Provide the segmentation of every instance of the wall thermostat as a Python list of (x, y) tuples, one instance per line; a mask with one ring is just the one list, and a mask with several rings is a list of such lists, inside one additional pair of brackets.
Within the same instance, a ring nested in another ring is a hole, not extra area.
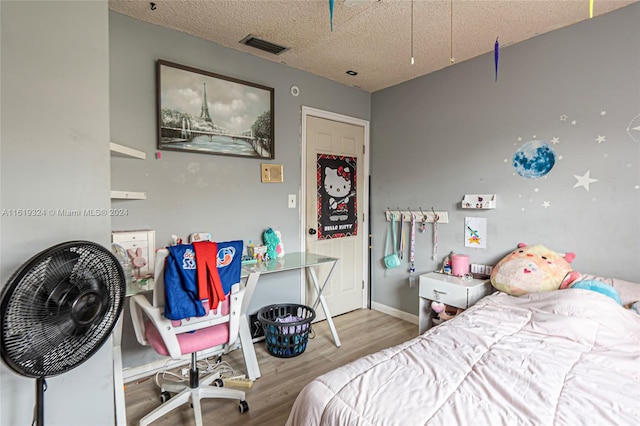
[(299, 95), (299, 91), (300, 92), (298, 87), (294, 85), (293, 87), (292, 85), (290, 90), (292, 95), (297, 97)]

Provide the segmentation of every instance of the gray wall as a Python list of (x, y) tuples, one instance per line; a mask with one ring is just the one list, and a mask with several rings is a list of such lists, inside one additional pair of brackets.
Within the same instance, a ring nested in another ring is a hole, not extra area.
[[(109, 97), (108, 6), (106, 1), (76, 2), (19, 2), (1, 1), (0, 5), (1, 23), (1, 122), (0, 199), (1, 209), (109, 209)], [(110, 425), (114, 424), (113, 399), (112, 352), (110, 339), (102, 349), (85, 363), (65, 374), (47, 379), (48, 387), (45, 398), (45, 422), (49, 425)], [(6, 212), (0, 219), (1, 280), (3, 286), (14, 271), (31, 256), (59, 242), (77, 239), (91, 240), (108, 247), (110, 240), (110, 217), (62, 217), (49, 214), (44, 217), (15, 217)], [(0, 425), (25, 425), (31, 423), (34, 404), (35, 380), (16, 375), (2, 364), (0, 368)]]
[[(114, 189), (125, 188), (147, 192), (148, 198), (143, 201), (114, 201), (112, 206), (128, 209), (128, 216), (113, 218), (113, 230), (156, 229), (157, 248), (168, 245), (171, 234), (177, 234), (186, 240), (189, 234), (201, 231), (211, 232), (216, 240), (240, 239), (246, 241), (261, 242), (262, 231), (269, 226), (282, 232), (285, 251), (299, 251), (301, 238), (299, 234), (299, 198), (296, 209), (287, 208), (288, 194), (299, 194), (301, 183), (301, 109), (303, 105), (368, 120), (370, 116), (370, 94), (279, 64), (236, 51), (178, 32), (138, 21), (121, 14), (110, 12), (110, 64), (111, 132), (112, 141), (134, 147), (147, 153), (147, 161), (113, 158), (112, 185)], [(155, 63), (157, 58), (275, 88), (275, 160), (271, 161), (202, 154), (162, 151), (162, 159), (155, 159), (157, 141)], [(299, 302), (299, 274), (294, 271), (261, 278), (250, 307), (251, 313), (270, 303)], [(159, 358), (152, 350), (138, 345), (132, 332), (130, 322), (126, 316), (123, 344), (123, 364), (127, 367), (145, 364)], [(260, 184), (260, 165), (263, 161), (284, 165), (284, 184)], [(289, 92), (292, 85), (299, 86), (300, 95), (294, 98)]]
[[(413, 314), (418, 312), (417, 288), (409, 288), (406, 267), (385, 271), (382, 264), (386, 226), (383, 213), (387, 207), (435, 209), (449, 211), (449, 223), (438, 226), (439, 248), (437, 261), (431, 261), (432, 231), (416, 236), (416, 271), (423, 272), (439, 268), (444, 257), (451, 251), (470, 255), (471, 262), (494, 264), (519, 243), (542, 244), (557, 251), (575, 252), (574, 270), (640, 282), (637, 257), (640, 250), (640, 132), (635, 131), (635, 141), (627, 132), (630, 123), (640, 124), (640, 3), (620, 10), (502, 49), (498, 83), (494, 82), (493, 52), (446, 69), (372, 94), (372, 135), (371, 182), (374, 235), (372, 259), (372, 297), (375, 302)], [(528, 140), (539, 139), (549, 142), (557, 136), (559, 143), (552, 146), (561, 158), (545, 178), (525, 179), (515, 173), (510, 161), (516, 149)], [(464, 217), (487, 217), (487, 249), (464, 247)], [(460, 201), (465, 193), (497, 193), (497, 210), (462, 210)], [(588, 189), (577, 187), (575, 175), (583, 176), (587, 171), (597, 180)], [(598, 136), (605, 136), (606, 141), (597, 143)]]
[[(496, 262), (520, 240), (578, 253), (575, 269), (640, 281), (636, 267), (639, 245), (639, 145), (627, 135), (627, 126), (640, 112), (639, 4), (502, 50), (500, 82), (493, 83), (492, 55), (486, 55), (423, 78), (370, 95), (288, 67), (236, 52), (177, 32), (145, 24), (108, 11), (106, 2), (0, 2), (1, 83), (0, 208), (108, 208), (110, 186), (148, 191), (147, 201), (115, 202), (111, 205), (129, 209), (129, 216), (113, 220), (113, 230), (156, 228), (159, 247), (174, 233), (185, 237), (193, 231), (211, 231), (217, 239), (258, 240), (266, 225), (282, 230), (286, 250), (299, 248), (298, 210), (286, 209), (287, 195), (300, 189), (300, 106), (306, 105), (372, 121), (372, 196), (374, 225), (373, 300), (410, 313), (417, 312), (417, 290), (408, 287), (404, 270), (384, 272), (380, 265), (386, 229), (382, 211), (388, 206), (448, 209), (451, 223), (440, 226), (440, 259), (450, 250), (471, 254), (473, 262)], [(259, 184), (259, 160), (164, 152), (162, 160), (154, 160), (156, 142), (154, 61), (160, 58), (274, 87), (276, 95), (276, 163), (284, 164), (285, 184)], [(73, 371), (50, 380), (46, 400), (46, 424), (113, 425), (112, 355), (108, 344), (91, 359)], [(0, 220), (1, 283), (29, 256), (60, 241), (81, 238), (107, 245), (112, 227), (108, 217), (73, 217), (19, 218), (3, 216)], [(564, 157), (545, 179), (530, 181), (516, 176), (507, 162), (520, 142), (534, 137), (546, 139), (560, 138), (556, 151)], [(2, 366), (0, 370), (0, 424), (29, 424), (33, 406), (33, 380), (21, 378)], [(263, 281), (254, 307), (297, 294), (297, 274)], [(464, 249), (462, 225), (465, 215), (489, 218), (488, 249)], [(474, 192), (498, 193), (498, 210), (462, 211), (458, 203), (463, 194)], [(109, 132), (112, 140), (146, 151), (150, 159), (140, 161), (108, 158)], [(430, 260), (430, 233), (418, 236), (418, 271), (423, 272), (439, 266)], [(589, 189), (574, 188), (575, 177), (589, 171), (597, 180)], [(289, 86), (296, 84), (302, 90), (298, 99), (289, 96)], [(563, 114), (578, 122), (575, 126), (558, 118)], [(189, 173), (191, 163), (199, 165), (199, 172)], [(594, 142), (598, 135), (606, 135), (606, 143)], [(541, 207), (543, 201), (551, 201), (548, 209)]]

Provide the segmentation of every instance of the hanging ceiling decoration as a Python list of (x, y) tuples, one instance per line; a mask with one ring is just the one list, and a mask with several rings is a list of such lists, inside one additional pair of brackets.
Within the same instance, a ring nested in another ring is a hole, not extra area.
[(495, 43), (494, 47), (494, 51), (495, 71), (495, 82), (497, 82), (498, 77), (499, 57), (499, 42), (497, 37)]
[(329, 0), (330, 21), (330, 29), (332, 32), (333, 28), (333, 22), (332, 24), (333, 16), (334, 4), (334, 0)]
[(413, 65), (414, 63), (414, 54), (413, 50), (414, 38), (414, 33), (413, 35), (414, 27), (413, 21), (414, 15), (414, 1), (412, 0), (411, 3), (411, 53), (410, 64)]
[(453, 55), (453, 0), (450, 0), (450, 63), (454, 63), (455, 59)]

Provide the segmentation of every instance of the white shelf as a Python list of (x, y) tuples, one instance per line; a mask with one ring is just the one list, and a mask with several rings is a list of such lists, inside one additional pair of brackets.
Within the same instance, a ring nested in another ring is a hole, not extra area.
[[(144, 160), (146, 159), (146, 153), (136, 149), (112, 142), (110, 142), (110, 151), (112, 155), (128, 158)], [(110, 199), (133, 200), (145, 200), (147, 196), (146, 192), (128, 191), (116, 191), (112, 190), (110, 194)]]
[(126, 191), (116, 191), (112, 190), (111, 193), (111, 199), (120, 199), (139, 200), (143, 200), (147, 198), (147, 196), (145, 192)]
[(110, 150), (112, 154), (119, 156), (130, 158), (140, 159), (145, 160), (146, 158), (146, 153), (142, 151), (122, 145), (110, 141)]
[(461, 205), (463, 209), (496, 209), (496, 194), (465, 194), (462, 200)]

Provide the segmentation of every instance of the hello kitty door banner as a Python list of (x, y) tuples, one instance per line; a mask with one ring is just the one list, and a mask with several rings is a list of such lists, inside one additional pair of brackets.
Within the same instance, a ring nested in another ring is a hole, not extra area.
[(357, 201), (356, 197), (357, 177), (357, 158), (324, 154), (317, 154), (317, 189), (318, 239), (324, 239), (339, 238), (357, 235)]

